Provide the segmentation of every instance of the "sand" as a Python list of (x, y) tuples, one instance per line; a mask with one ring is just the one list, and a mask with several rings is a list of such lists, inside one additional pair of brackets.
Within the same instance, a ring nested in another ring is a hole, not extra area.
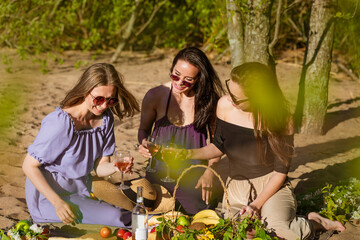
[[(69, 89), (74, 85), (84, 68), (77, 69), (73, 66), (78, 60), (86, 61), (90, 64), (98, 62), (109, 62), (112, 53), (103, 53), (93, 59), (89, 53), (71, 51), (63, 54), (65, 61), (61, 66), (50, 63), (48, 67), (52, 71), (44, 75), (40, 72), (40, 64), (27, 60), (20, 60), (15, 51), (7, 49), (0, 49), (0, 56), (7, 53), (13, 60), (11, 68), (12, 73), (7, 72), (8, 65), (0, 64), (0, 99), (7, 94), (14, 95), (18, 101), (7, 124), (7, 128), (0, 133), (0, 229), (10, 227), (16, 222), (30, 217), (26, 204), (24, 188), (25, 180), (21, 167), (27, 148), (33, 141), (40, 127), (42, 118), (54, 110)], [(340, 179), (346, 179), (351, 176), (360, 178), (360, 82), (353, 81), (343, 73), (337, 71), (336, 65), (333, 64), (329, 88), (329, 104), (328, 115), (326, 119), (326, 134), (322, 136), (307, 136), (295, 134), (295, 143), (297, 156), (293, 159), (289, 175), (297, 194), (305, 193), (311, 189), (322, 187), (326, 183), (336, 184)], [(150, 54), (130, 52), (124, 52), (115, 64), (116, 69), (124, 75), (126, 87), (141, 101), (148, 89), (169, 81), (168, 73), (175, 51), (156, 50)], [(301, 51), (284, 53), (277, 63), (277, 72), (280, 84), (293, 109), (296, 103), (299, 79), (301, 68)], [(136, 152), (137, 132), (140, 120), (140, 113), (133, 117), (115, 123), (116, 149), (130, 149), (135, 159), (134, 175), (125, 177), (130, 178), (144, 175), (145, 159)], [(225, 61), (213, 65), (222, 80), (228, 78), (231, 66)], [(330, 237), (336, 239), (352, 239), (344, 236), (356, 236), (359, 232), (359, 226), (355, 225), (344, 232)]]

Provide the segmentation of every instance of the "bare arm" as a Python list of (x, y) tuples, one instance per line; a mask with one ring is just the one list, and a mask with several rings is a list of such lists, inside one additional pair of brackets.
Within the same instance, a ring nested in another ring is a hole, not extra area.
[(212, 143), (210, 143), (210, 144), (204, 147), (197, 149), (190, 149), (185, 151), (188, 151), (187, 159), (195, 159), (208, 160), (214, 158), (218, 158), (222, 156), (224, 154)]
[[(204, 200), (206, 204), (209, 204), (209, 200), (211, 199), (213, 186), (214, 179), (214, 175), (212, 171), (208, 169), (206, 169), (203, 174), (199, 179), (195, 187), (196, 188), (202, 188), (202, 196), (203, 202)], [(215, 119), (214, 119), (210, 125), (209, 128), (209, 135), (211, 140), (213, 140), (216, 126)], [(220, 161), (220, 157), (215, 157), (217, 158), (213, 158), (208, 161), (208, 167), (213, 167)]]
[(141, 145), (139, 147), (139, 153), (142, 155), (147, 158), (151, 158), (151, 155), (146, 146), (146, 141), (147, 137), (151, 134), (152, 127), (156, 119), (156, 107), (155, 94), (153, 89), (150, 89), (144, 97), (143, 101), (142, 102), (141, 113), (141, 117), (140, 124), (138, 132), (138, 140)]
[(46, 180), (39, 168), (41, 165), (36, 159), (27, 154), (25, 158), (23, 163), (22, 168), (25, 174), (33, 184), (39, 192), (45, 196), (56, 209), (56, 213), (62, 222), (69, 224), (73, 222), (76, 218), (69, 204), (64, 201), (51, 187)]

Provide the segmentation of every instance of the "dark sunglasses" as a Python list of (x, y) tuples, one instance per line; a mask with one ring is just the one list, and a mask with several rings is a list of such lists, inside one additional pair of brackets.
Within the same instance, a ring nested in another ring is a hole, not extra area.
[(116, 105), (118, 102), (119, 101), (118, 98), (106, 98), (102, 96), (99, 96), (95, 97), (90, 93), (89, 93), (92, 98), (93, 98), (93, 102), (94, 104), (99, 106), (103, 105), (106, 100), (107, 104), (107, 105), (111, 106), (109, 107)]
[[(192, 86), (192, 85), (191, 81), (192, 83), (195, 79), (193, 78), (187, 77), (185, 78), (189, 80), (185, 81), (185, 80), (182, 81), (185, 86), (188, 87)], [(171, 73), (170, 74), (170, 78), (175, 81), (179, 81), (181, 78), (178, 76)]]
[(232, 94), (229, 88), (228, 83), (230, 80), (231, 79), (226, 79), (228, 80), (225, 80), (227, 90), (232, 100), (235, 105), (238, 105), (244, 102), (248, 101), (248, 99), (243, 99), (237, 100), (237, 97)]

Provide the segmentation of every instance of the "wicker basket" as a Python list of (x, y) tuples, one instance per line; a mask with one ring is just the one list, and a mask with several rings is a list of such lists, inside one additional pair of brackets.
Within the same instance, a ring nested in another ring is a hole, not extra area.
[[(173, 197), (174, 200), (176, 200), (176, 192), (179, 186), (180, 181), (184, 175), (194, 168), (202, 168), (209, 169), (219, 180), (223, 188), (224, 194), (224, 199), (225, 203), (222, 204), (226, 204), (226, 208), (229, 218), (231, 218), (233, 217), (231, 211), (230, 205), (228, 200), (228, 196), (227, 192), (226, 187), (220, 175), (212, 168), (208, 166), (202, 165), (193, 165), (189, 167), (185, 169), (184, 169), (178, 178), (176, 184), (174, 188)], [(175, 205), (172, 210), (173, 211), (175, 211)]]
[[(191, 169), (196, 168), (202, 168), (209, 169), (219, 180), (224, 191), (224, 196), (222, 205), (223, 204), (225, 204), (226, 210), (229, 218), (235, 220), (240, 220), (237, 215), (239, 214), (237, 212), (234, 216), (231, 210), (230, 204), (228, 200), (228, 195), (226, 186), (223, 181), (221, 177), (215, 170), (208, 166), (202, 165), (193, 165), (189, 167), (183, 170), (183, 171), (178, 178), (176, 184), (174, 188), (173, 196), (174, 202), (176, 199), (176, 193), (179, 186), (179, 184), (184, 175), (186, 175)], [(253, 239), (255, 234), (256, 233), (254, 229), (249, 228), (248, 230), (247, 228), (247, 239)], [(174, 206), (172, 210), (172, 215), (175, 217), (171, 220), (175, 223), (177, 219), (179, 216), (176, 215), (175, 206)], [(162, 237), (156, 237), (156, 240), (169, 240), (169, 236), (167, 235), (162, 235)], [(175, 230), (174, 235), (179, 234)], [(199, 236), (198, 239), (201, 239), (201, 236)]]

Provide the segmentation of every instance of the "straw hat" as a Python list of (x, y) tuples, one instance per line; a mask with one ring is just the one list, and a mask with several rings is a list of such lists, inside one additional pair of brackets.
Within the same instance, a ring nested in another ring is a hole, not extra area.
[(143, 178), (136, 179), (124, 183), (130, 187), (130, 188), (126, 190), (117, 189), (115, 184), (101, 178), (93, 178), (92, 189), (94, 194), (97, 198), (116, 206), (120, 207), (127, 210), (132, 211), (136, 203), (137, 189), (138, 186), (143, 186), (143, 191), (144, 205), (148, 208), (149, 214), (160, 214), (168, 211), (174, 208), (175, 202), (168, 190), (162, 186), (158, 184), (151, 184), (147, 179)]

